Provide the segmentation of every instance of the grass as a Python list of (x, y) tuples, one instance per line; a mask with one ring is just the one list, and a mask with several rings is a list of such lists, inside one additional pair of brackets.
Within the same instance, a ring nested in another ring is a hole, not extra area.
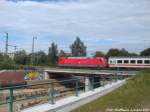
[(137, 75), (133, 78), (129, 80), (128, 80), (127, 84), (126, 84), (110, 93), (94, 101), (82, 106), (78, 108), (71, 112), (104, 112), (108, 109), (121, 109), (119, 108), (126, 109), (135, 109), (139, 108), (141, 109), (146, 108), (150, 109), (150, 70), (143, 70)]

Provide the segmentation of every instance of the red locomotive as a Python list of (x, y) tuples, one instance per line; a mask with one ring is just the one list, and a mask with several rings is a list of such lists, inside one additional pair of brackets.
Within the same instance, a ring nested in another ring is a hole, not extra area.
[(72, 57), (64, 58), (66, 57), (61, 57), (58, 62), (59, 67), (60, 66), (63, 66), (68, 67), (66, 66), (73, 67), (96, 67), (103, 68), (107, 67), (108, 64), (107, 63), (106, 59), (103, 57), (92, 58), (80, 57)]

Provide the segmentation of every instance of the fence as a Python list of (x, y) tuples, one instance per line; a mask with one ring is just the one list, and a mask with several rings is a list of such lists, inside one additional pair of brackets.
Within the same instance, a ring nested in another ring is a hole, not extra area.
[[(5, 111), (14, 112), (19, 109), (22, 109), (27, 108), (36, 104), (48, 102), (52, 104), (55, 104), (59, 99), (67, 96), (67, 94), (72, 95), (79, 96), (81, 92), (85, 92), (85, 88), (87, 85), (85, 85), (85, 77), (81, 77), (83, 78), (77, 78), (59, 81), (54, 81), (47, 83), (34, 84), (28, 85), (24, 85), (8, 87), (0, 88), (0, 109), (1, 109), (5, 112)], [(122, 79), (124, 78), (117, 75), (110, 75), (106, 76), (104, 75), (102, 76), (90, 76), (90, 85), (88, 85), (90, 87), (89, 90), (94, 91), (94, 89), (100, 87), (100, 86), (104, 86), (109, 83), (112, 83), (112, 81), (117, 81), (118, 79)], [(29, 102), (27, 105), (26, 102)], [(35, 100), (35, 102), (32, 101)], [(26, 107), (25, 105), (26, 103)], [(18, 105), (19, 104), (21, 105)]]

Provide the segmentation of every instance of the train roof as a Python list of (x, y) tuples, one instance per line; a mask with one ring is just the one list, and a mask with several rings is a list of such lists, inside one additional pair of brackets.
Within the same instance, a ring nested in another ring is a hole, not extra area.
[(149, 60), (150, 56), (117, 56), (119, 57), (116, 56), (114, 57), (109, 57), (109, 59), (123, 59), (123, 58), (127, 59), (131, 58), (138, 59), (142, 59), (146, 58), (147, 59), (148, 58)]
[[(68, 59), (93, 59), (95, 58), (89, 57), (65, 57)], [(95, 57), (98, 58), (104, 58), (102, 57)]]
[(78, 59), (87, 59), (89, 57), (66, 57), (69, 59), (75, 59), (73, 58)]

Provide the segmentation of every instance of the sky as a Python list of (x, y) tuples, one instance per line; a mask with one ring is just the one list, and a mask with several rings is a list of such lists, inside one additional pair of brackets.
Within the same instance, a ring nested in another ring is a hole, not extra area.
[[(124, 48), (132, 52), (136, 52), (138, 53), (144, 49), (150, 46), (150, 0), (0, 0), (0, 50), (2, 53), (5, 49), (5, 32), (9, 32), (9, 44), (18, 46), (18, 50), (24, 49), (31, 53), (32, 37), (35, 36), (38, 38), (35, 41), (35, 50), (37, 51), (42, 50), (46, 52), (48, 51), (48, 48), (52, 42), (58, 43), (58, 48), (70, 52), (69, 46), (70, 46), (78, 35), (87, 47), (88, 54), (92, 54), (96, 51), (100, 51), (107, 52), (111, 48)], [(13, 48), (9, 46), (9, 52), (13, 52)]]

